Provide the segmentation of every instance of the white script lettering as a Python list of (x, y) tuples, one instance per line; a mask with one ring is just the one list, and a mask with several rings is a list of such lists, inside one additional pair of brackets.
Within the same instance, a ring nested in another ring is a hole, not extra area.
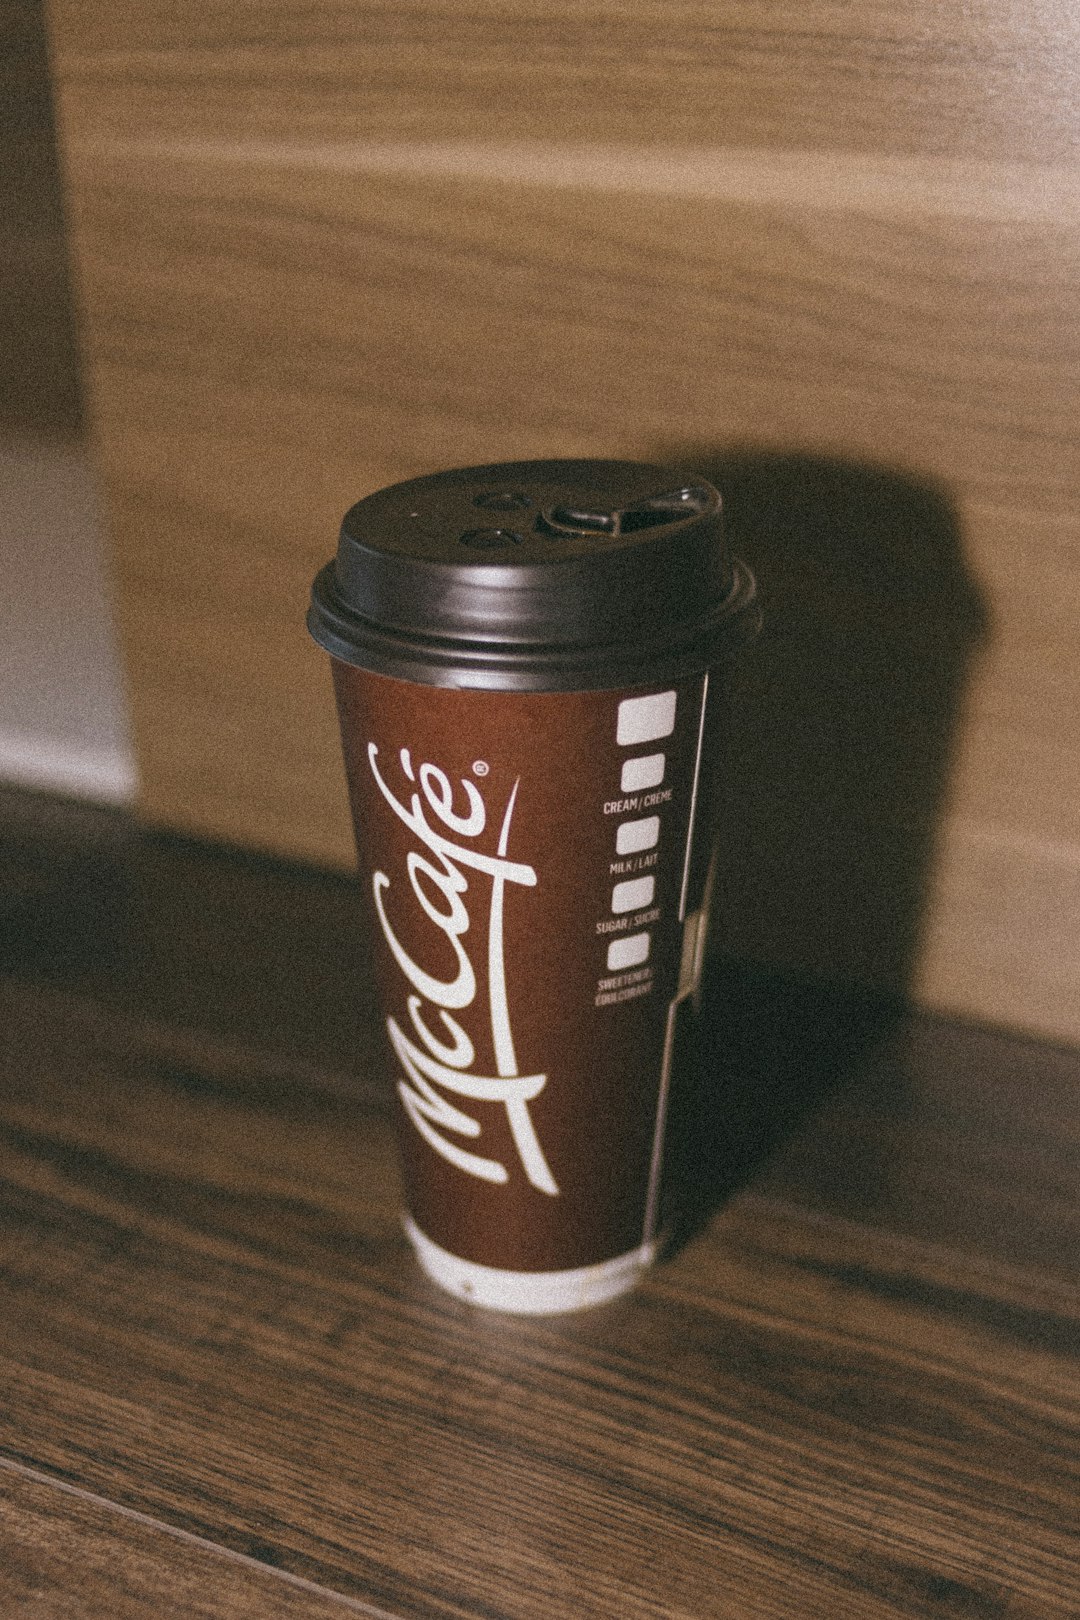
[[(392, 881), (384, 871), (373, 872), (373, 893), (380, 924), (389, 949), (415, 994), (406, 999), (416, 1042), (392, 1016), (386, 1022), (391, 1043), (408, 1079), (399, 1080), (398, 1091), (411, 1122), (438, 1154), (464, 1172), (499, 1185), (509, 1179), (509, 1170), (499, 1160), (468, 1151), (445, 1133), (476, 1140), (482, 1129), (479, 1120), (453, 1104), (445, 1093), (475, 1101), (503, 1104), (513, 1138), (529, 1183), (552, 1196), (558, 1188), (538, 1141), (528, 1105), (545, 1088), (546, 1075), (521, 1075), (518, 1071), (507, 1002), (503, 930), (504, 894), (507, 885), (536, 886), (535, 868), (506, 858), (509, 834), (519, 783), (515, 782), (504, 815), (495, 856), (461, 840), (478, 838), (487, 824), (487, 807), (474, 782), (460, 780), (468, 807), (464, 815), (454, 810), (454, 788), (445, 772), (429, 762), (419, 767), (419, 788), (405, 801), (395, 795), (379, 769), (377, 745), (369, 743), (368, 756), (373, 776), (386, 803), (422, 844), (426, 853), (410, 851), (406, 864), (412, 896), (452, 951), (456, 971), (451, 978), (440, 978), (412, 958), (400, 942), (388, 916), (387, 897)], [(487, 939), (487, 980), (490, 1022), (497, 1075), (476, 1075), (474, 1042), (451, 1014), (471, 1007), (477, 992), (477, 973), (463, 941), (472, 923), (466, 902), (471, 876), (490, 879)], [(421, 1013), (424, 999), (435, 1007), (452, 1045), (435, 1035)], [(401, 749), (398, 760), (409, 783), (417, 780), (409, 749)]]

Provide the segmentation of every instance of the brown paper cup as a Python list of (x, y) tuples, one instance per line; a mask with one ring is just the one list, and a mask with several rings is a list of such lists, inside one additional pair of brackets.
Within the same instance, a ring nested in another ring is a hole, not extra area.
[[(398, 1105), (409, 1236), (424, 1269), (445, 1288), (480, 1305), (517, 1312), (557, 1312), (599, 1303), (629, 1288), (656, 1256), (660, 1236), (664, 1124), (679, 1022), (697, 986), (704, 941), (709, 838), (706, 784), (715, 745), (715, 668), (664, 670), (651, 682), (550, 691), (444, 684), (379, 673), (342, 654), (338, 639), (332, 660), (365, 907), (385, 1030), (384, 1054)], [(531, 488), (518, 466), (509, 495)]]

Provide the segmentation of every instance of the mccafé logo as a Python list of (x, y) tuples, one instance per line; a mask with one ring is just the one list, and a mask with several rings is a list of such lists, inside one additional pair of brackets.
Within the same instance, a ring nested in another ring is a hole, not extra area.
[[(415, 771), (409, 749), (401, 749), (398, 757), (403, 775), (415, 788), (407, 803), (396, 797), (379, 770), (377, 745), (368, 744), (371, 771), (385, 800), (423, 847), (409, 851), (406, 864), (412, 899), (451, 948), (457, 971), (451, 979), (439, 979), (409, 955), (396, 936), (389, 912), (402, 903), (386, 872), (373, 872), (374, 899), (385, 940), (414, 993), (407, 996), (408, 1030), (392, 1017), (386, 1019), (390, 1040), (407, 1077), (398, 1082), (399, 1095), (413, 1124), (435, 1151), (464, 1172), (493, 1183), (507, 1183), (510, 1172), (501, 1161), (469, 1150), (454, 1138), (477, 1139), (482, 1124), (450, 1097), (503, 1105), (525, 1174), (533, 1187), (555, 1196), (559, 1191), (538, 1141), (528, 1106), (546, 1085), (546, 1074), (519, 1075), (507, 1005), (503, 933), (504, 898), (507, 885), (537, 886), (535, 868), (507, 859), (510, 828), (519, 782), (515, 782), (504, 812), (495, 855), (476, 845), (487, 825), (487, 808), (474, 782), (460, 779), (469, 810), (463, 815), (454, 810), (454, 789), (444, 770), (425, 762)], [(497, 1075), (477, 1074), (474, 1042), (453, 1014), (473, 1006), (477, 993), (477, 972), (464, 941), (472, 922), (466, 896), (482, 887), (488, 904), (486, 954), (488, 1008)], [(431, 1029), (432, 1009), (436, 1009), (440, 1031)]]

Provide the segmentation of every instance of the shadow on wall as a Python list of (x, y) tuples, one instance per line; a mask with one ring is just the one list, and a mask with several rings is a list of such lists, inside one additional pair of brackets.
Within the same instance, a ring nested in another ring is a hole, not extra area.
[(75, 321), (69, 282), (61, 180), (55, 139), (44, 8), (39, 0), (0, 8), (0, 356), (0, 434), (10, 437), (69, 441), (79, 436), (82, 415)]
[(943, 491), (897, 471), (807, 456), (679, 449), (656, 459), (705, 475), (722, 490), (731, 547), (755, 570), (766, 620), (760, 643), (730, 671), (718, 783), (719, 865), (712, 953), (704, 989), (706, 1058), (696, 1093), (673, 1100), (670, 1181), (681, 1190), (691, 1226), (746, 1176), (773, 1144), (892, 1027), (911, 985), (949, 773), (955, 728), (971, 658), (988, 633), (987, 609), (964, 563), (957, 516)]

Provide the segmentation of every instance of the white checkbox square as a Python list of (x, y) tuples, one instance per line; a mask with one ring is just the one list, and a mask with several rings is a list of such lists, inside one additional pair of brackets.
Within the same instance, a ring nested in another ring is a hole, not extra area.
[(650, 875), (641, 878), (624, 881), (614, 886), (612, 896), (612, 912), (621, 913), (638, 910), (651, 904), (655, 894), (655, 878)]
[(648, 958), (650, 949), (651, 937), (648, 931), (623, 937), (611, 942), (607, 951), (607, 968), (609, 972), (616, 972), (643, 964)]
[(616, 836), (616, 850), (619, 855), (627, 855), (651, 849), (656, 846), (659, 836), (659, 816), (653, 816), (625, 821), (618, 825)]
[(626, 794), (632, 793), (658, 786), (663, 779), (666, 767), (666, 755), (661, 753), (627, 759), (623, 764), (621, 775), (621, 791)]
[(674, 731), (677, 697), (676, 691), (672, 690), (656, 694), (623, 700), (618, 706), (617, 741), (622, 746), (640, 745), (669, 736)]

